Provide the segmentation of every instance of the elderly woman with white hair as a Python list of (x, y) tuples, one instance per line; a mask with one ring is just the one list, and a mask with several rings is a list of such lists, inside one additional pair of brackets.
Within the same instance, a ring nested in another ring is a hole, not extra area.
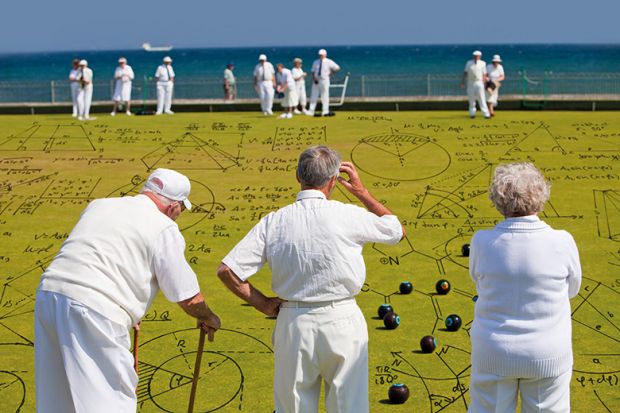
[(573, 360), (571, 337), (571, 310), (569, 299), (577, 295), (581, 281), (581, 271), (577, 247), (571, 235), (567, 231), (553, 229), (537, 217), (550, 195), (550, 186), (536, 167), (529, 163), (514, 163), (497, 167), (490, 190), (490, 199), (505, 219), (490, 230), (477, 231), (472, 240), (470, 255), (470, 274), (476, 286), (478, 297), (475, 306), (475, 315), (471, 331), (472, 365), (469, 412), (514, 412), (520, 395), (522, 412), (570, 412), (570, 384)]

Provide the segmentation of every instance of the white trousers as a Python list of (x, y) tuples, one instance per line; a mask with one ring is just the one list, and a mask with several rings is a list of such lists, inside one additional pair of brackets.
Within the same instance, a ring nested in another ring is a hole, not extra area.
[(483, 82), (479, 81), (481, 82), (469, 83), (468, 82), (467, 89), (469, 104), (469, 114), (471, 117), (475, 116), (476, 110), (476, 100), (479, 106), (485, 117), (489, 117), (490, 116), (488, 108), (486, 102), (485, 91)]
[(73, 116), (77, 116), (78, 114), (78, 101), (77, 99), (80, 87), (78, 83), (79, 82), (71, 82), (70, 85), (71, 95), (73, 110)]
[(299, 99), (299, 104), (305, 109), (307, 102), (307, 96), (306, 92), (305, 81), (302, 80), (295, 83), (296, 88), (298, 97)]
[(310, 103), (309, 110), (312, 112), (314, 112), (316, 108), (319, 95), (321, 97), (322, 109), (322, 114), (329, 114), (329, 95), (330, 83), (329, 79), (321, 79), (317, 84), (313, 82), (312, 86)]
[(116, 80), (114, 94), (113, 92), (112, 100), (116, 102), (128, 102), (131, 100), (132, 82), (130, 81), (124, 82), (120, 80)]
[(91, 105), (92, 100), (93, 88), (92, 84), (79, 89), (77, 97), (78, 111), (78, 115), (85, 118), (89, 118)]
[(126, 327), (111, 321), (84, 305), (63, 295), (45, 291), (38, 291), (36, 296), (35, 313), (35, 374), (37, 413), (59, 413), (86, 412), (90, 413), (129, 412), (135, 413), (137, 407), (136, 390), (138, 378), (133, 369), (134, 356), (129, 352), (130, 342), (129, 335)]
[(272, 111), (274, 96), (274, 89), (272, 81), (260, 81), (257, 86), (258, 90), (257, 91), (260, 101), (261, 106), (261, 110), (264, 114), (264, 112), (271, 113)]
[(157, 113), (168, 112), (171, 110), (171, 106), (174, 83), (169, 81), (170, 82), (157, 82)]
[(470, 404), (467, 413), (515, 413), (518, 395), (521, 397), (521, 413), (570, 413), (570, 386), (572, 371), (567, 372), (559, 376), (547, 378), (534, 378), (522, 379), (498, 376), (493, 374), (477, 371), (472, 367), (470, 390)]
[(368, 388), (368, 336), (367, 327), (363, 314), (353, 299), (315, 308), (299, 308), (289, 307), (295, 303), (288, 302), (280, 309), (274, 333), (275, 358), (274, 383), (275, 413), (317, 413), (322, 379), (325, 387), (325, 405), (328, 413), (369, 413)]

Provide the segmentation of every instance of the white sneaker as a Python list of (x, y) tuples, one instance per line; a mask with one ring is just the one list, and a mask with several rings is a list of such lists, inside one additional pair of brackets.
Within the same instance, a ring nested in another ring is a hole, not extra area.
[(266, 112), (268, 113), (267, 114), (270, 116), (274, 115), (272, 114), (274, 113), (270, 110)]
[(293, 113), (298, 115), (302, 113), (302, 112), (297, 109), (295, 109)]
[(85, 120), (83, 116), (78, 116), (78, 120), (82, 121)]
[(110, 116), (115, 116), (116, 115), (116, 111), (115, 113), (114, 111), (110, 113)]
[(293, 116), (293, 114), (291, 113), (287, 113), (286, 116), (287, 119), (291, 119)]
[(155, 115), (160, 115), (163, 113), (161, 112), (156, 112)]
[(94, 117), (89, 117), (91, 116), (84, 118), (84, 120), (89, 121), (95, 120), (98, 118)]
[(130, 111), (126, 111), (126, 115), (129, 116), (133, 115), (132, 114)]
[(314, 116), (314, 112), (309, 110), (304, 110), (305, 115), (310, 116)]
[(169, 115), (173, 115), (174, 113), (173, 111), (169, 110), (164, 112)]
[(72, 116), (73, 117), (78, 117), (77, 113), (73, 113)]
[(287, 113), (281, 113), (283, 114), (279, 115), (279, 118), (283, 119), (287, 118)]

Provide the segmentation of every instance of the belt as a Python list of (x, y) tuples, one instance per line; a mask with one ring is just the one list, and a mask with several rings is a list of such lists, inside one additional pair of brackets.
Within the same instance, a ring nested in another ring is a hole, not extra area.
[(287, 301), (281, 304), (281, 308), (312, 308), (325, 307), (332, 306), (332, 307), (349, 304), (351, 303), (355, 303), (355, 298), (351, 297), (337, 300), (327, 301), (310, 302), (302, 301)]

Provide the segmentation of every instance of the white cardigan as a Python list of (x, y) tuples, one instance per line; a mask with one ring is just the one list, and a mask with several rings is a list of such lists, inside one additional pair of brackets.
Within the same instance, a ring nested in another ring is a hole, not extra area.
[(475, 284), (479, 297), (475, 305), (475, 318), (470, 332), (472, 348), (472, 366), (479, 370), (506, 377), (527, 378), (554, 377), (572, 369), (572, 353), (571, 310), (569, 299), (578, 294), (581, 281), (581, 271), (577, 247), (571, 235), (567, 231), (555, 230), (535, 216), (527, 216), (507, 219), (497, 224), (494, 229), (478, 231), (472, 239), (470, 253), (470, 274)]

